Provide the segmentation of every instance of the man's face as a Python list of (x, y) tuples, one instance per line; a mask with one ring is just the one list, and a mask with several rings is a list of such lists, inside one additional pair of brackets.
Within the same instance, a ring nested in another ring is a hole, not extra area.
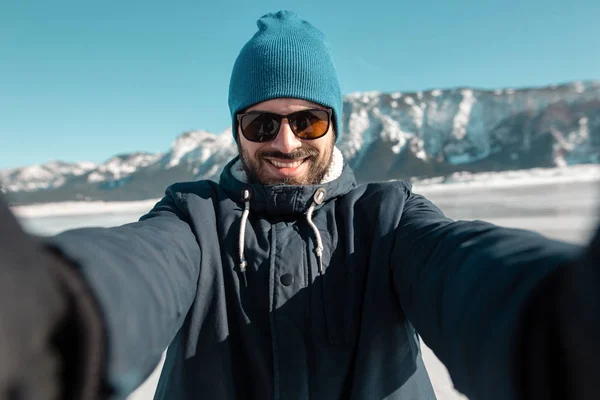
[[(258, 143), (249, 141), (243, 136), (238, 126), (238, 147), (242, 161), (250, 182), (268, 185), (273, 184), (307, 185), (318, 184), (326, 173), (331, 161), (335, 139), (332, 122), (330, 125), (328, 133), (320, 138), (312, 140), (303, 140), (295, 136), (290, 127), (288, 122), (285, 118), (281, 124), (280, 131), (275, 139), (268, 142)], [(245, 111), (263, 111), (286, 115), (298, 111), (323, 107), (314, 103), (298, 99), (284, 98), (269, 100), (250, 107)]]

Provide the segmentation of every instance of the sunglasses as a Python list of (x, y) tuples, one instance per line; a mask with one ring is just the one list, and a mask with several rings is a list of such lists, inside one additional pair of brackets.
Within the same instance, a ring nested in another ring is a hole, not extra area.
[(322, 137), (328, 132), (331, 121), (332, 109), (307, 109), (284, 115), (269, 112), (257, 111), (253, 111), (237, 114), (237, 121), (243, 135), (248, 141), (255, 142), (268, 142), (273, 140), (278, 136), (283, 119), (287, 119), (290, 127), (295, 136), (304, 140), (314, 140)]

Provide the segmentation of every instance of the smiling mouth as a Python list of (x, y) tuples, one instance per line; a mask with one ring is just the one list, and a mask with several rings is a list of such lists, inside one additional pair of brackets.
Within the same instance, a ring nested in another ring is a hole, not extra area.
[(293, 169), (298, 167), (302, 165), (306, 160), (306, 158), (302, 159), (296, 160), (284, 160), (266, 159), (270, 164), (277, 168), (288, 168)]

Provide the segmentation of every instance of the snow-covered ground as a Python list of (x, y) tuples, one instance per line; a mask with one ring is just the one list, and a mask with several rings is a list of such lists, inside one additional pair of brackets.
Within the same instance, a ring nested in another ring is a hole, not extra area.
[(417, 180), (412, 183), (415, 190), (429, 193), (449, 191), (455, 192), (462, 189), (484, 188), (489, 189), (493, 188), (522, 187), (579, 182), (593, 182), (600, 181), (600, 164), (585, 164), (558, 168), (537, 168), (525, 170), (474, 173), (462, 172), (455, 173), (448, 177), (441, 177)]
[[(413, 189), (420, 193), (457, 192), (461, 190), (483, 188), (487, 189), (496, 188), (503, 188), (526, 187), (554, 184), (580, 182), (591, 182), (600, 181), (600, 165), (594, 164), (585, 164), (559, 168), (534, 169), (513, 171), (470, 173), (456, 173), (448, 177), (442, 177), (419, 180), (413, 182)], [(28, 218), (93, 215), (102, 214), (111, 214), (136, 213), (140, 216), (151, 208), (160, 199), (151, 199), (142, 201), (120, 202), (90, 201), (81, 201), (39, 204), (13, 207), (13, 211), (21, 217)]]
[[(415, 183), (415, 191), (423, 194), (436, 204), (450, 217), (457, 219), (481, 219), (505, 226), (535, 230), (553, 238), (585, 244), (598, 220), (600, 200), (600, 166), (582, 166), (557, 170), (538, 170), (518, 173), (478, 174), (469, 178), (457, 176), (458, 183), (441, 185), (434, 180)], [(28, 231), (46, 235), (57, 233), (63, 230), (83, 226), (111, 226), (133, 221), (150, 209), (156, 200), (146, 202), (61, 204), (18, 207), (14, 209)], [(438, 398), (446, 400), (465, 399), (454, 390), (446, 369), (430, 350), (424, 346), (423, 356)], [(147, 400), (152, 398), (160, 371), (159, 367), (147, 380), (128, 400)]]
[(124, 202), (86, 201), (80, 201), (38, 204), (12, 207), (14, 213), (21, 217), (29, 218), (75, 216), (115, 214), (134, 213), (142, 213), (148, 211), (156, 204), (159, 199), (152, 199), (148, 200)]

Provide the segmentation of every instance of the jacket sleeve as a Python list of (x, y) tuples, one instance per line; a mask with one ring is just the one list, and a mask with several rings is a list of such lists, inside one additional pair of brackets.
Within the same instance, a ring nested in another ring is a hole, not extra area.
[(162, 353), (180, 328), (195, 297), (201, 256), (199, 246), (188, 220), (183, 196), (169, 188), (164, 198), (146, 215), (137, 222), (113, 228), (87, 228), (72, 230), (47, 239), (46, 243), (78, 268), (95, 297), (104, 320), (107, 343), (108, 382), (119, 396), (126, 395), (135, 389), (152, 371), (159, 361)]
[(529, 298), (539, 285), (558, 268), (579, 256), (582, 248), (549, 239), (530, 231), (503, 228), (480, 221), (454, 221), (445, 217), (439, 209), (426, 199), (405, 188), (406, 198), (404, 209), (395, 234), (392, 272), (394, 287), (403, 310), (422, 338), (446, 366), (457, 389), (472, 399), (516, 399), (518, 393), (516, 371), (519, 326), (521, 314)]

